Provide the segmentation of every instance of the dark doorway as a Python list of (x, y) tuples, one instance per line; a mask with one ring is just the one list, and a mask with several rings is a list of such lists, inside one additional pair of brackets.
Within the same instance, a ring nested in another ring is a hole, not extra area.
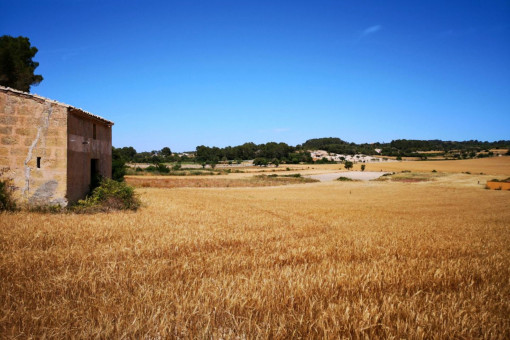
[(99, 164), (99, 160), (97, 159), (91, 159), (90, 168), (90, 189), (91, 191), (97, 187), (100, 183)]

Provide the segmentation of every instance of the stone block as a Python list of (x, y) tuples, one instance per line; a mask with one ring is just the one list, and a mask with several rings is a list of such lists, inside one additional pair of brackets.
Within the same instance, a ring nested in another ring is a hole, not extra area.
[(17, 117), (13, 116), (4, 115), (0, 115), (0, 124), (7, 125), (14, 125), (17, 123), (18, 119)]
[(59, 159), (55, 161), (54, 168), (57, 169), (66, 169), (67, 167), (67, 160), (65, 159)]
[(29, 138), (24, 138), (23, 143), (24, 146), (31, 146), (33, 142), (35, 139), (36, 138), (27, 137)]
[(3, 157), (8, 156), (9, 153), (9, 149), (5, 147), (0, 147), (0, 156)]
[(53, 109), (52, 116), (51, 114), (51, 119), (67, 119), (67, 109), (66, 107), (58, 106), (54, 106)]
[(44, 135), (54, 137), (59, 137), (61, 136), (60, 129), (53, 128), (49, 128)]
[(19, 137), (15, 136), (6, 136), (1, 138), (1, 144), (4, 145), (17, 145), (19, 142)]
[(53, 177), (57, 182), (61, 183), (65, 183), (66, 181), (66, 175), (62, 173), (60, 174), (55, 173), (55, 174), (52, 175), (52, 179)]
[(46, 140), (46, 147), (61, 147), (66, 146), (66, 142), (67, 142), (66, 138), (62, 137), (47, 137)]
[(67, 126), (67, 117), (52, 117), (50, 121), (50, 127), (62, 127), (66, 128)]
[(18, 106), (17, 113), (20, 115), (31, 116), (31, 115), (33, 116), (36, 111), (36, 107), (34, 107), (34, 105), (23, 104), (23, 105)]
[(15, 113), (15, 104), (7, 103), (3, 108), (3, 113), (7, 115), (14, 115)]
[(10, 158), (6, 157), (0, 156), (0, 170), (1, 168), (10, 167), (11, 165)]
[(51, 149), (46, 148), (42, 147), (39, 147), (34, 149), (32, 155), (35, 157), (39, 157), (50, 158), (51, 156)]
[(62, 158), (66, 158), (67, 156), (67, 149), (65, 148), (53, 148), (51, 152), (51, 155), (52, 157), (57, 159)]
[(44, 168), (53, 169), (65, 169), (67, 166), (67, 160), (63, 159), (47, 159), (44, 161), (43, 159), (43, 162)]
[(22, 168), (26, 159), (26, 155), (22, 156), (11, 157), (11, 159), (16, 166)]
[(44, 171), (41, 170), (43, 169), (39, 169), (35, 168), (35, 170), (32, 166), (31, 177), (31, 179), (43, 179), (44, 177)]
[(0, 126), (0, 135), (11, 135), (12, 133), (12, 127), (8, 126)]
[(10, 150), (10, 155), (15, 156), (27, 156), (28, 152), (28, 148), (24, 147), (11, 147)]
[(43, 121), (41, 117), (34, 116), (30, 116), (28, 117), (20, 117), (20, 120), (22, 120), (24, 126), (33, 126), (37, 128), (38, 127), (41, 125), (42, 125)]
[(34, 136), (34, 138), (37, 134), (37, 129), (35, 128), (23, 127), (25, 128), (18, 128), (14, 131), (17, 135), (26, 136)]

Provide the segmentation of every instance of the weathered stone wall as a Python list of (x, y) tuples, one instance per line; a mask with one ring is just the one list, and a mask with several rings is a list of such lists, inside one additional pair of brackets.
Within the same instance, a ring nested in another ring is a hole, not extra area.
[[(91, 175), (91, 159), (97, 159), (97, 173), (104, 177), (111, 177), (112, 171), (112, 134), (111, 127), (107, 125), (103, 122), (87, 115), (82, 114), (77, 110), (70, 109), (68, 117), (68, 145), (67, 158), (68, 162), (67, 183), (67, 198), (72, 202), (84, 197), (90, 191)], [(93, 133), (94, 125), (96, 126), (96, 138), (94, 139)]]
[[(13, 92), (5, 89), (0, 89), (0, 169), (9, 169), (1, 177), (12, 179), (15, 189), (15, 196), (19, 201), (33, 205), (54, 204), (66, 205), (67, 155), (67, 107), (27, 95)], [(40, 168), (37, 167), (37, 160), (40, 156)]]

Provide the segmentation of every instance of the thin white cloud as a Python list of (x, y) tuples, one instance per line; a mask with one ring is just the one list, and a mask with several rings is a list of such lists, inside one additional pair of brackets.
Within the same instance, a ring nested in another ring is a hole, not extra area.
[(380, 25), (373, 25), (375, 26), (371, 26), (363, 30), (362, 35), (362, 37), (364, 37), (375, 33), (381, 30), (382, 28), (382, 26)]

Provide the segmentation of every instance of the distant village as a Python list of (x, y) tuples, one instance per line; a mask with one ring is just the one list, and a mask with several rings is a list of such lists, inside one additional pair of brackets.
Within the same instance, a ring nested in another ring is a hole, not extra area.
[[(362, 154), (357, 154), (353, 155), (343, 154), (330, 153), (326, 151), (322, 150), (316, 150), (310, 152), (311, 158), (312, 156), (313, 161), (317, 161), (325, 159), (329, 161), (340, 162), (348, 161), (356, 163), (363, 163), (386, 162), (392, 162), (396, 160), (385, 157), (384, 158), (380, 157), (370, 156)], [(381, 149), (374, 149), (379, 154), (381, 153)]]

